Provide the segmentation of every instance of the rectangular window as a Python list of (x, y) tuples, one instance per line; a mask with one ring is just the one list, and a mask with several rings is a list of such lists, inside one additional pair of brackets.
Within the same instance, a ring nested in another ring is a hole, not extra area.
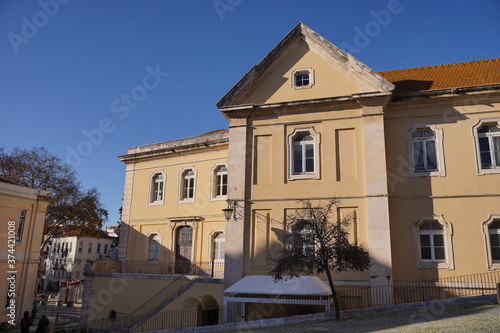
[(89, 242), (88, 247), (88, 252), (89, 254), (92, 253), (92, 242)]
[(106, 255), (108, 252), (108, 244), (104, 244), (104, 248), (103, 253)]
[(101, 243), (97, 243), (97, 247), (96, 252), (98, 254), (100, 254), (101, 250)]
[(82, 253), (83, 251), (83, 243), (81, 240), (79, 243), (78, 253)]
[(19, 220), (17, 230), (16, 239), (16, 243), (21, 243), (22, 241), (23, 232), (26, 219), (26, 215), (27, 211), (25, 210), (21, 210), (19, 214)]

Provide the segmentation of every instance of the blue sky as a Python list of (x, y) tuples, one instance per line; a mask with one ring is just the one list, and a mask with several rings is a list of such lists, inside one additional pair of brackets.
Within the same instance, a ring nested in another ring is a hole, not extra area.
[(338, 0), (334, 1), (204, 0), (136, 0), (42, 0), (38, 1), (0, 0), (0, 111), (1, 119), (0, 144), (7, 148), (43, 146), (66, 162), (74, 164), (84, 188), (97, 187), (110, 214), (109, 225), (115, 224), (121, 204), (125, 167), (116, 156), (126, 153), (128, 147), (192, 136), (227, 127), (227, 122), (214, 105), (254, 64), (261, 60), (298, 22), (302, 22), (334, 44), (350, 52), (368, 66), (377, 71), (495, 58), (500, 56), (500, 0), (460, 1), (411, 0), (368, 1)]

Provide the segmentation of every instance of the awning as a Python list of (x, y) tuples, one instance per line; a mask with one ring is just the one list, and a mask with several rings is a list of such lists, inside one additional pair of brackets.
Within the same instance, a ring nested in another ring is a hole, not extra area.
[(275, 282), (271, 276), (256, 275), (254, 276), (246, 276), (224, 291), (224, 295), (251, 294), (255, 295), (259, 294), (264, 295), (305, 295), (309, 296), (318, 295), (331, 295), (330, 287), (327, 284), (317, 277), (307, 276), (296, 277)]

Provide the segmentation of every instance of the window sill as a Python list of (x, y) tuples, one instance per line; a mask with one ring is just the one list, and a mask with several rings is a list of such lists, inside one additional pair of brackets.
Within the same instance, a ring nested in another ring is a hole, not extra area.
[(212, 196), (211, 201), (223, 201), (227, 200), (227, 195), (223, 195), (225, 196), (219, 196), (213, 197)]
[(488, 269), (491, 270), (500, 270), (500, 262), (495, 262), (491, 264), (490, 263)]
[(179, 204), (194, 203), (194, 199), (190, 198), (191, 199), (187, 199), (179, 200), (178, 203)]
[(478, 173), (478, 175), (482, 175), (495, 174), (500, 174), (500, 168), (494, 168), (490, 169), (480, 169)]
[(319, 175), (318, 175), (315, 173), (310, 173), (306, 174), (295, 174), (290, 176), (289, 179), (290, 180), (310, 179), (319, 179)]
[(443, 269), (454, 270), (454, 268), (450, 266), (447, 262), (420, 262), (417, 266), (417, 268), (422, 269)]
[(426, 177), (444, 177), (445, 175), (445, 173), (438, 170), (436, 171), (426, 171), (412, 172), (410, 175), (411, 178)]

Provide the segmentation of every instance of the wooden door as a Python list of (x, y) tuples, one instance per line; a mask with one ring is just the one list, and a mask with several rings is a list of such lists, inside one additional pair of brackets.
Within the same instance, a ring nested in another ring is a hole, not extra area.
[(186, 274), (189, 273), (191, 267), (192, 245), (192, 228), (189, 226), (184, 226), (177, 229), (176, 246), (176, 273)]

